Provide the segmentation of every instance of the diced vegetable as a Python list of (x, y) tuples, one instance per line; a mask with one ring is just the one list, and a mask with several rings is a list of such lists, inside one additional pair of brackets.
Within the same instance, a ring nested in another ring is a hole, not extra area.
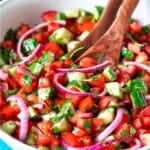
[(145, 33), (149, 33), (150, 31), (150, 24), (143, 26), (143, 30)]
[(41, 116), (43, 120), (47, 120), (48, 121), (52, 119), (52, 118), (56, 116), (56, 113), (53, 111), (50, 112)]
[(61, 28), (60, 28), (56, 30), (49, 36), (49, 40), (50, 40), (59, 44), (63, 44), (62, 45), (69, 43), (72, 39), (73, 36), (71, 32), (65, 28), (63, 27)]
[(132, 60), (134, 56), (134, 53), (130, 50), (125, 47), (123, 47), (121, 52), (121, 56), (124, 58), (129, 59), (127, 60)]
[(45, 53), (40, 57), (39, 62), (41, 64), (45, 64), (47, 62), (51, 63), (52, 62), (56, 59), (55, 58), (54, 53), (53, 53), (49, 51)]
[(143, 92), (139, 90), (135, 90), (131, 92), (130, 95), (134, 109), (135, 108), (145, 107), (147, 105), (146, 102)]
[(9, 90), (5, 91), (5, 96), (6, 98), (11, 95), (16, 94), (18, 91), (18, 89), (12, 89), (14, 90)]
[(6, 33), (4, 37), (4, 40), (12, 39), (16, 39), (16, 33), (11, 27)]
[(74, 81), (72, 80), (80, 81), (84, 81), (86, 77), (85, 74), (86, 73), (78, 72), (71, 72), (67, 74), (67, 78), (69, 82)]
[(30, 65), (29, 65), (28, 69), (33, 73), (31, 74), (38, 75), (41, 73), (41, 72), (43, 68), (43, 65), (37, 62), (34, 62)]
[(84, 32), (76, 38), (80, 41), (82, 41), (87, 38), (87, 36), (91, 33), (88, 31), (84, 31)]
[(38, 91), (38, 96), (40, 101), (44, 101), (48, 99), (53, 97), (55, 94), (55, 89), (53, 87), (49, 87), (47, 88), (39, 88)]
[(1, 48), (0, 49), (0, 67), (1, 67), (6, 64), (9, 64), (9, 51), (5, 49), (5, 50)]
[(12, 135), (15, 131), (17, 127), (16, 123), (13, 121), (6, 121), (8, 122), (4, 122), (0, 127), (0, 128), (9, 134)]
[(38, 135), (37, 131), (33, 128), (31, 128), (28, 134), (26, 139), (26, 143), (29, 145), (35, 145), (36, 143), (36, 142)]
[(109, 66), (105, 68), (103, 72), (103, 73), (105, 76), (109, 81), (113, 81), (116, 80), (117, 76), (116, 73), (111, 66)]
[(93, 12), (93, 18), (95, 21), (99, 20), (100, 17), (102, 13), (104, 8), (101, 6), (95, 6)]
[(80, 12), (77, 8), (76, 10), (68, 10), (64, 11), (64, 13), (67, 19), (68, 18), (78, 18), (80, 14)]
[(33, 50), (37, 47), (38, 43), (36, 39), (32, 38), (30, 38), (23, 41), (23, 48), (22, 52), (26, 55), (27, 55)]
[(65, 20), (66, 18), (66, 17), (65, 13), (61, 12), (59, 12), (58, 14), (57, 12), (56, 19), (59, 20)]
[(67, 48), (68, 52), (69, 52), (75, 49), (79, 46), (80, 42), (78, 41), (71, 41), (67, 44)]
[(39, 145), (38, 150), (49, 150), (49, 148), (45, 146), (40, 146)]
[(53, 132), (55, 133), (59, 133), (67, 131), (71, 131), (71, 127), (67, 120), (64, 118), (62, 118), (59, 122), (54, 124), (52, 127)]
[(32, 82), (32, 80), (31, 76), (25, 75), (22, 77), (22, 79), (26, 86), (30, 86)]
[(39, 120), (40, 118), (40, 116), (33, 107), (29, 106), (31, 107), (28, 107), (29, 116), (31, 120)]
[(74, 80), (68, 83), (67, 88), (71, 89), (72, 88), (78, 89), (80, 91), (88, 91), (89, 89), (89, 87), (86, 82), (78, 80)]
[(147, 85), (143, 79), (133, 79), (135, 80), (130, 80), (127, 84), (127, 88), (129, 91), (130, 92), (138, 90), (141, 91), (146, 94), (148, 92), (148, 88)]
[(113, 96), (117, 98), (122, 98), (123, 92), (121, 87), (119, 83), (117, 82), (109, 82), (111, 83), (106, 83), (105, 85), (106, 89), (109, 94), (109, 95)]
[(104, 124), (106, 125), (110, 124), (113, 120), (115, 115), (115, 108), (113, 107), (110, 107), (106, 108), (99, 112), (98, 116), (96, 117), (99, 118), (104, 119)]
[(64, 150), (64, 148), (60, 146), (58, 146), (53, 149), (55, 150)]

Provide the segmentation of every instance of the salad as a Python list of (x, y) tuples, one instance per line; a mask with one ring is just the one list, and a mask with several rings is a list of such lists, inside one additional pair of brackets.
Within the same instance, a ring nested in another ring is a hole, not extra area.
[(95, 6), (94, 11), (90, 12), (82, 9), (73, 10), (69, 10), (62, 12), (58, 12), (53, 9), (42, 13), (42, 23), (38, 24), (33, 27), (27, 24), (23, 23), (16, 29), (9, 29), (1, 43), (0, 51), (0, 129), (22, 142), (41, 150), (135, 150), (150, 145), (150, 62), (149, 58), (150, 54), (150, 25), (142, 26), (137, 20), (131, 19), (125, 33), (120, 56), (120, 62), (116, 67), (112, 66), (109, 60), (103, 61), (101, 54), (98, 63), (91, 57), (82, 58), (79, 63), (75, 63), (74, 59), (77, 53), (85, 49), (80, 46), (80, 42), (86, 38), (94, 27), (96, 23), (100, 18), (104, 8), (100, 6)]

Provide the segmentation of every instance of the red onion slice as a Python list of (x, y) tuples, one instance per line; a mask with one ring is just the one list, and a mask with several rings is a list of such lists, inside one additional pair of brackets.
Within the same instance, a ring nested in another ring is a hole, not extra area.
[(59, 77), (64, 75), (64, 73), (56, 73), (54, 77), (53, 83), (54, 82), (56, 88), (60, 91), (66, 94), (70, 94), (80, 96), (90, 96), (99, 98), (100, 97), (104, 96), (106, 94), (106, 90), (104, 88), (104, 92), (103, 90), (100, 94), (97, 95), (93, 93), (83, 92), (79, 92), (68, 89), (59, 83), (58, 80)]
[(133, 65), (137, 67), (142, 68), (142, 69), (148, 71), (146, 72), (150, 73), (150, 67), (144, 64), (138, 62), (130, 61), (124, 61), (123, 64), (126, 65)]
[(93, 117), (93, 113), (91, 112), (86, 112), (88, 113), (83, 112), (79, 112), (78, 116), (81, 118), (89, 118)]
[(82, 72), (87, 73), (96, 71), (104, 68), (109, 64), (111, 63), (109, 62), (111, 61), (107, 60), (106, 61), (102, 63), (91, 67), (85, 68), (72, 69), (70, 68), (71, 69), (65, 68), (57, 68), (56, 71), (65, 73), (70, 72)]
[(21, 99), (23, 98), (17, 95), (12, 95), (8, 97), (7, 100), (8, 101), (12, 101), (16, 100), (21, 110), (20, 114), (19, 115), (21, 121), (20, 122), (20, 127), (19, 138), (21, 141), (25, 141), (27, 136), (28, 130), (28, 122), (29, 120), (28, 109), (23, 99)]
[(43, 45), (39, 44), (38, 45), (34, 51), (27, 57), (23, 57), (23, 60), (22, 61), (17, 64), (19, 65), (26, 64), (32, 60), (35, 56), (43, 50)]
[(124, 110), (122, 108), (118, 108), (116, 116), (113, 122), (105, 129), (103, 129), (105, 130), (101, 132), (95, 139), (96, 142), (101, 142), (109, 135), (117, 128), (121, 121), (123, 116)]

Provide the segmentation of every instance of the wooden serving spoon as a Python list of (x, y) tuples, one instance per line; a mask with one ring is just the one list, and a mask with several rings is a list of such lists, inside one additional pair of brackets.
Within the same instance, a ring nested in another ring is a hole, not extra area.
[(112, 23), (116, 16), (116, 14), (123, 0), (115, 0), (115, 3), (114, 0), (108, 0), (108, 2), (102, 14), (102, 15), (92, 31), (91, 31), (89, 35), (85, 40), (81, 41), (80, 46), (81, 47), (85, 47), (83, 48), (87, 49), (91, 46), (105, 33)]
[(137, 5), (139, 1), (140, 0), (124, 0), (121, 6), (120, 7), (119, 11), (117, 14), (116, 18), (113, 23), (104, 35), (92, 46), (87, 50), (80, 56), (75, 60), (75, 62), (79, 62), (83, 57), (87, 57), (88, 56), (93, 58), (97, 60), (98, 61), (100, 56), (103, 55), (103, 60), (110, 59), (113, 64), (114, 65), (118, 63), (119, 62), (121, 47), (122, 47), (122, 43), (126, 27), (127, 27), (128, 21)]

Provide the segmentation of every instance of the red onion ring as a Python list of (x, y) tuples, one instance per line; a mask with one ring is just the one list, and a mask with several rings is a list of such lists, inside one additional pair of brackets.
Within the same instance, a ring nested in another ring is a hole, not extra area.
[(39, 44), (38, 45), (34, 51), (27, 57), (23, 57), (23, 61), (19, 62), (18, 65), (26, 64), (32, 60), (37, 54), (43, 50), (43, 45)]
[(72, 69), (70, 68), (71, 69), (65, 68), (56, 68), (56, 71), (65, 73), (70, 72), (82, 72), (87, 73), (96, 71), (100, 69), (102, 69), (108, 65), (109, 63), (110, 65), (110, 61), (108, 60), (106, 60), (106, 61), (102, 63), (91, 67), (85, 68)]
[(148, 71), (146, 72), (150, 73), (150, 67), (144, 64), (138, 63), (140, 62), (128, 61), (124, 61), (123, 64), (126, 65), (133, 65), (137, 67), (142, 68), (142, 69)]
[(146, 94), (145, 99), (149, 101), (150, 99), (150, 95), (147, 95)]
[(110, 134), (117, 128), (121, 121), (123, 116), (124, 110), (122, 108), (118, 108), (115, 119), (113, 121), (107, 128), (98, 135), (95, 139), (96, 142), (101, 142)]
[(56, 73), (54, 77), (54, 80), (53, 81), (56, 88), (60, 91), (66, 94), (66, 93), (69, 94), (80, 96), (86, 96), (99, 97), (97, 98), (104, 96), (106, 94), (106, 90), (104, 88), (104, 92), (103, 90), (99, 95), (92, 94), (94, 93), (84, 92), (79, 92), (68, 89), (59, 83), (58, 80), (59, 77), (64, 75), (64, 73)]
[(28, 130), (28, 123), (29, 119), (28, 115), (29, 117), (28, 113), (28, 109), (23, 99), (21, 99), (23, 98), (17, 95), (12, 95), (8, 97), (7, 100), (8, 101), (12, 101), (16, 100), (21, 110), (19, 117), (20, 115), (20, 121), (21, 119), (20, 123), (20, 127), (19, 138), (21, 141), (25, 141), (27, 136)]
[(8, 75), (4, 70), (0, 69), (0, 80), (4, 80), (3, 81), (7, 80), (8, 76)]

